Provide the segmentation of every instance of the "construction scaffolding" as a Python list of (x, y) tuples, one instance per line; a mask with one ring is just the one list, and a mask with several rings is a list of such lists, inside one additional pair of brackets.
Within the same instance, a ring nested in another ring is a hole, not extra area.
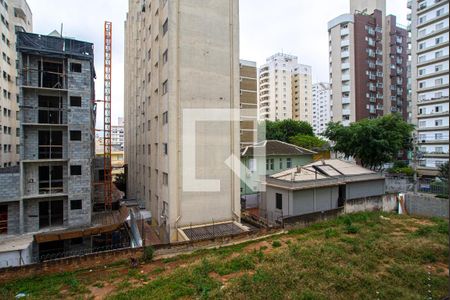
[(111, 137), (112, 139), (111, 122), (111, 92), (112, 70), (112, 23), (105, 20), (104, 29), (104, 137), (104, 188), (104, 199), (105, 209), (108, 210), (112, 209), (112, 165), (111, 160), (112, 144)]

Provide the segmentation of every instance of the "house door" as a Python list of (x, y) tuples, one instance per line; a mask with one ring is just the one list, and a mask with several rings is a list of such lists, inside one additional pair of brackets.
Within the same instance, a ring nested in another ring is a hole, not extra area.
[(7, 234), (8, 232), (8, 206), (6, 205), (0, 205), (0, 234)]

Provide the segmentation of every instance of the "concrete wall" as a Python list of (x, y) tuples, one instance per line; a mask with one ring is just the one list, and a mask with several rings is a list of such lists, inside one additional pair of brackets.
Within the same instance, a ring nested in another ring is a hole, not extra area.
[(407, 193), (405, 197), (406, 203), (406, 209), (408, 214), (429, 217), (440, 217), (449, 218), (449, 199), (437, 198), (429, 195), (419, 194), (415, 195), (411, 193)]
[(0, 268), (15, 267), (19, 266), (28, 265), (32, 263), (32, 244), (30, 244), (26, 249), (15, 251), (4, 252), (0, 253)]
[(346, 199), (348, 200), (364, 198), (368, 197), (384, 195), (385, 193), (385, 183), (384, 179), (376, 181), (356, 182), (346, 184)]
[(370, 197), (348, 200), (346, 201), (344, 209), (345, 213), (352, 213), (368, 211), (381, 211), (390, 212), (394, 211), (398, 208), (397, 195), (395, 194), (388, 194), (386, 195), (382, 195)]
[[(268, 186), (266, 192), (262, 194), (262, 200), (261, 205), (262, 211), (266, 214), (269, 221), (274, 221), (283, 216), (293, 216), (334, 209), (338, 207), (338, 198), (339, 194), (338, 187), (329, 187), (313, 189), (294, 191)], [(283, 202), (282, 210), (276, 209), (276, 195), (277, 193), (281, 194)]]
[(18, 172), (14, 172), (10, 173), (0, 173), (0, 203), (5, 202), (7, 202), (20, 199), (20, 173)]

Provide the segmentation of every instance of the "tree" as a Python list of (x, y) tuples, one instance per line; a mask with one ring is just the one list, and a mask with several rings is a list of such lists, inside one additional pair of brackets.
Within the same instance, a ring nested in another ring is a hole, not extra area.
[(413, 130), (413, 126), (405, 122), (399, 114), (393, 114), (375, 119), (365, 119), (351, 124), (350, 126), (346, 127), (339, 123), (329, 123), (324, 136), (334, 143), (333, 150), (344, 154), (347, 158), (352, 157), (360, 160), (363, 166), (375, 170), (380, 170), (385, 163), (391, 162), (396, 160), (398, 155), (401, 150), (408, 150), (412, 149), (412, 143), (411, 134)]
[(447, 162), (440, 166), (439, 169), (439, 177), (441, 177), (443, 179), (448, 180), (449, 178), (449, 163), (447, 160)]
[(115, 177), (114, 183), (119, 190), (125, 193), (126, 193), (126, 181), (127, 183), (126, 175), (123, 173), (119, 173), (121, 174), (117, 174)]
[(323, 148), (328, 146), (328, 145), (327, 141), (315, 136), (306, 135), (298, 134), (298, 135), (291, 137), (289, 140), (290, 143), (303, 148), (314, 150), (322, 150)]
[(303, 121), (297, 121), (288, 119), (281, 121), (266, 121), (261, 123), (260, 126), (265, 126), (266, 130), (266, 138), (264, 139), (271, 140), (277, 140), (285, 142), (289, 142), (290, 138), (299, 135), (303, 135), (314, 136), (313, 130), (312, 126), (308, 123)]

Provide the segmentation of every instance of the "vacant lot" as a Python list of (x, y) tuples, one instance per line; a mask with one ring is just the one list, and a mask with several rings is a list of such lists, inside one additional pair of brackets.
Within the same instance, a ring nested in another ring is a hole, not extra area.
[(378, 213), (364, 213), (344, 216), (336, 220), (317, 224), (306, 229), (294, 230), (286, 234), (261, 241), (244, 243), (240, 245), (212, 250), (202, 250), (192, 254), (141, 265), (133, 270), (127, 261), (90, 270), (26, 279), (0, 285), (0, 298), (13, 298), (18, 292), (23, 292), (33, 299), (56, 299), (64, 298), (87, 299), (315, 299), (426, 299), (438, 299), (446, 295), (449, 272), (447, 265), (449, 251), (448, 242), (448, 222), (440, 219), (426, 219)]

